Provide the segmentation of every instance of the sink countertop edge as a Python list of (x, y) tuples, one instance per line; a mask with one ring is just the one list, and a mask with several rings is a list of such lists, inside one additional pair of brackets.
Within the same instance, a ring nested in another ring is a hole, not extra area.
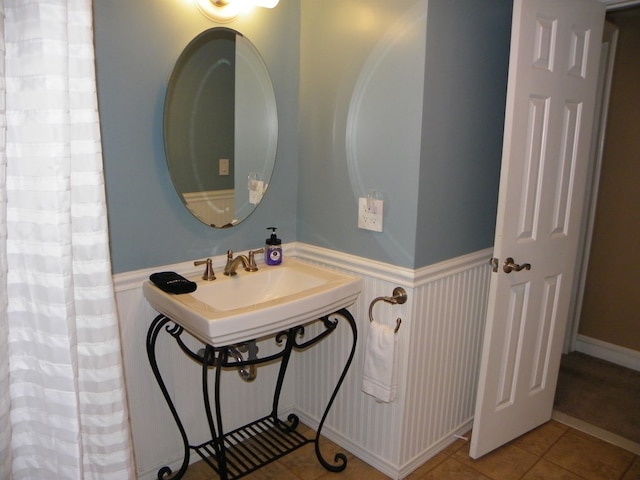
[[(169, 318), (199, 340), (216, 347), (230, 345), (275, 334), (286, 329), (309, 322), (352, 305), (361, 292), (363, 280), (359, 276), (296, 260), (296, 263), (322, 270), (330, 270), (343, 277), (345, 281), (336, 281), (325, 291), (321, 291), (311, 303), (307, 312), (287, 315), (286, 311), (290, 306), (289, 302), (277, 303), (269, 306), (263, 310), (265, 314), (278, 319), (261, 324), (254, 311), (250, 318), (250, 324), (241, 330), (230, 328), (235, 319), (233, 313), (226, 316), (222, 313), (221, 318), (201, 318), (189, 309), (187, 305), (178, 301), (162, 302), (169, 305), (161, 305), (155, 302), (152, 295), (148, 295), (152, 289), (171, 300), (171, 295), (161, 291), (149, 281), (144, 282), (143, 287), (144, 296), (154, 309)], [(192, 321), (180, 321), (184, 317), (190, 317)], [(346, 288), (344, 292), (339, 291)]]

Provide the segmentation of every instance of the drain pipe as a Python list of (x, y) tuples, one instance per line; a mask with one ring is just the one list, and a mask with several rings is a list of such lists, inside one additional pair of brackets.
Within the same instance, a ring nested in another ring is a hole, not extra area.
[[(258, 347), (256, 344), (255, 340), (248, 342), (236, 346), (228, 347), (228, 355), (234, 359), (238, 363), (244, 361), (241, 351), (248, 352), (248, 360), (255, 360), (257, 357)], [(240, 366), (237, 367), (239, 376), (246, 382), (252, 382), (257, 376), (257, 365), (251, 364), (252, 365)]]

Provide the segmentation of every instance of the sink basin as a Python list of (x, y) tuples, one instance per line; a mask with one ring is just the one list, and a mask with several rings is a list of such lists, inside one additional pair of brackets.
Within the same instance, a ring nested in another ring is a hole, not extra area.
[(262, 266), (258, 272), (245, 272), (241, 268), (233, 278), (218, 272), (214, 281), (204, 281), (198, 277), (189, 279), (198, 283), (198, 289), (194, 293), (177, 295), (164, 292), (148, 281), (143, 284), (144, 295), (153, 308), (175, 321), (193, 335), (204, 342), (214, 346), (224, 346), (266, 336), (334, 312), (352, 304), (360, 293), (362, 286), (362, 278), (303, 262), (290, 257), (277, 266)]

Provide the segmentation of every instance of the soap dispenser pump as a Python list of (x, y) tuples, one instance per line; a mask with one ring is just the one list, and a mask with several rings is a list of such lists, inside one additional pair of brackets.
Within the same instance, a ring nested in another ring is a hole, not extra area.
[(272, 266), (275, 265), (279, 265), (282, 261), (282, 254), (281, 239), (277, 237), (275, 232), (277, 228), (275, 227), (268, 227), (267, 230), (272, 230), (270, 238), (266, 239), (265, 258), (265, 263)]

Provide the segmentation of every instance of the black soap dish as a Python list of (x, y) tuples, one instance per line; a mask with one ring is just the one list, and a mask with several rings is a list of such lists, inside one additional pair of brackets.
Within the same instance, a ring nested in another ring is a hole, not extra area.
[(159, 288), (167, 293), (180, 294), (191, 293), (197, 289), (197, 284), (174, 272), (158, 272), (150, 275), (149, 279)]

